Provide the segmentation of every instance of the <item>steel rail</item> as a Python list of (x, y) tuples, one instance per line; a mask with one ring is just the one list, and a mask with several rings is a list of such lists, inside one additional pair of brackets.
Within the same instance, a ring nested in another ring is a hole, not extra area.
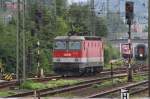
[(129, 89), (136, 86), (142, 85), (148, 83), (148, 80), (144, 81), (135, 83), (133, 83), (119, 87), (108, 90), (106, 90), (106, 91), (95, 94), (89, 96), (86, 98), (95, 98), (104, 96), (109, 94), (112, 93), (119, 91), (122, 89)]
[[(92, 85), (95, 84), (102, 82), (103, 80), (107, 80), (112, 78), (110, 77), (102, 77), (104, 78), (99, 78), (91, 80), (86, 80), (88, 81), (81, 82), (77, 84), (69, 86), (61, 87), (55, 88), (57, 89), (48, 88), (40, 90), (36, 90), (38, 94), (39, 92), (40, 94), (40, 96), (53, 95), (57, 93), (63, 93), (68, 91), (77, 89), (87, 87)], [(29, 91), (31, 92), (26, 92), (14, 95), (9, 96), (6, 98), (15, 97), (22, 97), (29, 96), (34, 94), (34, 91)], [(126, 75), (128, 74), (123, 74), (121, 75), (114, 75), (113, 78), (124, 77), (128, 76)]]

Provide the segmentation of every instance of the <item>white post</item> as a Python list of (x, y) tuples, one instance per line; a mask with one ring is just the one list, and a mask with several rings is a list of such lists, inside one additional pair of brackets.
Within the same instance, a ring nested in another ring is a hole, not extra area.
[(121, 89), (121, 99), (129, 99), (129, 91), (124, 89)]
[(38, 99), (36, 98), (37, 96), (36, 90), (35, 89), (34, 94), (34, 99)]

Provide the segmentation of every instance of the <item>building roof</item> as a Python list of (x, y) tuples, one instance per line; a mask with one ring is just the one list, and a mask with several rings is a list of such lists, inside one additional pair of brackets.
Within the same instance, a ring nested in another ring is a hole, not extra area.
[(68, 39), (75, 40), (101, 40), (101, 38), (97, 36), (58, 36), (54, 39), (57, 40), (64, 40)]

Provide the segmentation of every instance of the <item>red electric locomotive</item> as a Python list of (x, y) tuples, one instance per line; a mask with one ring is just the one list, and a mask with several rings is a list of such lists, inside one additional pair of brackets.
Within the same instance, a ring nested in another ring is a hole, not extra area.
[(91, 74), (96, 73), (102, 71), (102, 70), (104, 63), (104, 53), (103, 42), (101, 38), (100, 37), (92, 36), (94, 37), (86, 36), (59, 36), (54, 39), (53, 62), (53, 69), (56, 74), (63, 75), (78, 75), (90, 73)]

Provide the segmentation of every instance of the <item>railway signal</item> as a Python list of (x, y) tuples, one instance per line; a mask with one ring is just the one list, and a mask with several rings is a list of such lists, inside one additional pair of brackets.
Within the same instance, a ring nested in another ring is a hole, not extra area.
[(125, 12), (126, 10), (126, 19), (129, 19), (133, 20), (134, 16), (134, 3), (132, 1), (127, 1), (126, 4), (125, 8), (126, 6)]
[(128, 36), (129, 34), (128, 40), (130, 55), (129, 53), (128, 64), (128, 82), (131, 82), (132, 80), (132, 73), (131, 60), (131, 25), (133, 21), (134, 15), (134, 3), (131, 1), (127, 1), (125, 5), (126, 15), (127, 24), (129, 25)]

